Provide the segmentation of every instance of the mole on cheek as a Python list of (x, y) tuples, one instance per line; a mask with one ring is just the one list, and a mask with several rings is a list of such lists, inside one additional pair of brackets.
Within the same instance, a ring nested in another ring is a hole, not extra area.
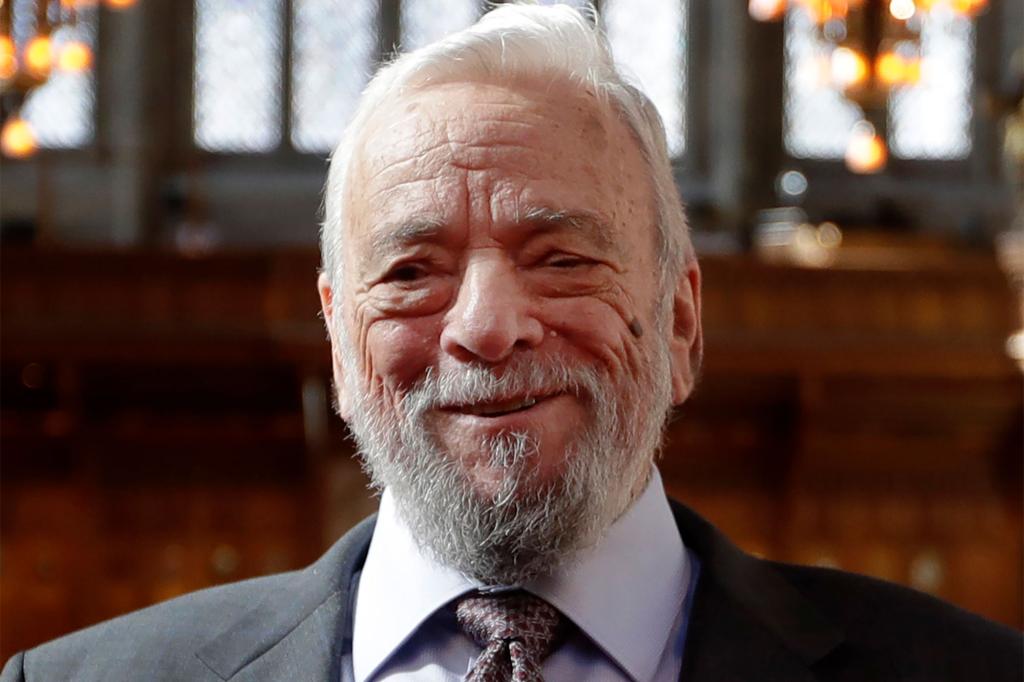
[(638, 318), (634, 317), (630, 323), (628, 324), (628, 328), (635, 338), (640, 338), (643, 334), (643, 329), (640, 323)]

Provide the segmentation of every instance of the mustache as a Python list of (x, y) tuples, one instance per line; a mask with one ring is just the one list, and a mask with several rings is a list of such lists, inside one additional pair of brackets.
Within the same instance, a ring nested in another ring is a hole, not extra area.
[(599, 391), (604, 378), (596, 368), (580, 365), (570, 365), (560, 359), (539, 360), (535, 358), (519, 357), (497, 368), (479, 364), (469, 364), (459, 368), (442, 370), (430, 368), (409, 389), (402, 398), (402, 405), (416, 412), (525, 398), (540, 398), (557, 394), (570, 394), (583, 399), (592, 399)]

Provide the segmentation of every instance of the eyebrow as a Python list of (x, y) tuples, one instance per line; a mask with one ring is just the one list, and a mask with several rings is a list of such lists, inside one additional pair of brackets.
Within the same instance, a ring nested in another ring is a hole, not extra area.
[[(558, 210), (540, 206), (530, 208), (516, 218), (516, 223), (532, 225), (534, 233), (549, 233), (572, 230), (581, 233), (584, 238), (606, 251), (621, 251), (608, 224), (596, 214), (584, 211)], [(371, 252), (379, 258), (414, 244), (440, 242), (445, 228), (444, 221), (433, 219), (418, 219), (385, 226), (375, 231), (370, 240)]]
[(371, 252), (376, 256), (384, 255), (399, 250), (412, 244), (427, 242), (439, 242), (445, 225), (443, 221), (428, 219), (420, 219), (393, 225), (387, 225), (375, 231), (371, 238)]
[(575, 211), (557, 210), (544, 207), (535, 207), (527, 210), (522, 217), (523, 222), (531, 223), (542, 232), (549, 232), (562, 231), (568, 228), (581, 233), (587, 240), (608, 252), (620, 250), (612, 231), (607, 223), (598, 215), (584, 211)]

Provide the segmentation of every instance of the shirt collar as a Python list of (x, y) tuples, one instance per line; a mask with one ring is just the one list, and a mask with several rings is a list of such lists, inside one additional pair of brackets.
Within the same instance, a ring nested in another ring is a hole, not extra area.
[(457, 571), (439, 563), (420, 549), (406, 526), (400, 521), (391, 491), (386, 488), (382, 495), (373, 535), (359, 582), (354, 619), (352, 656), (354, 677), (357, 681), (366, 680), (409, 638), (430, 615), (453, 599), (476, 588), (475, 584)]
[[(635, 680), (648, 680), (653, 676), (680, 610), (688, 588), (691, 569), (656, 467), (643, 493), (608, 530), (600, 542), (552, 574), (522, 587), (548, 601), (564, 614)], [(366, 680), (398, 650), (437, 609), (480, 586), (454, 570), (438, 563), (421, 550), (398, 516), (390, 491), (385, 490), (359, 585), (353, 632), (353, 665), (356, 680)]]
[(655, 468), (644, 492), (610, 528), (599, 543), (556, 572), (524, 587), (548, 601), (566, 615), (635, 680), (650, 680), (654, 675), (689, 588), (691, 567), (665, 493), (659, 471)]

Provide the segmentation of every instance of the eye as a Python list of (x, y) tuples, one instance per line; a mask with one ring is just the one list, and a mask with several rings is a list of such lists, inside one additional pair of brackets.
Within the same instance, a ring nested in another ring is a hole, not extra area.
[(556, 253), (548, 256), (541, 261), (542, 266), (560, 269), (568, 269), (588, 265), (592, 262), (585, 258), (578, 256), (562, 253)]
[(428, 276), (428, 271), (424, 266), (416, 263), (405, 263), (394, 268), (384, 277), (384, 281), (391, 282), (414, 282)]

